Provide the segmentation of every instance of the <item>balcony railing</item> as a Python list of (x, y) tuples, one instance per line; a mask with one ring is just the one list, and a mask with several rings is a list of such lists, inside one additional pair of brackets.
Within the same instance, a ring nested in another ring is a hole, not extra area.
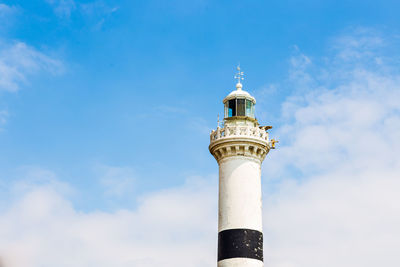
[(269, 143), (269, 135), (267, 131), (265, 126), (260, 127), (248, 126), (226, 126), (223, 128), (217, 127), (217, 130), (213, 130), (210, 135), (210, 143), (212, 143), (216, 141), (224, 138), (239, 137), (249, 137), (258, 139), (266, 142)]

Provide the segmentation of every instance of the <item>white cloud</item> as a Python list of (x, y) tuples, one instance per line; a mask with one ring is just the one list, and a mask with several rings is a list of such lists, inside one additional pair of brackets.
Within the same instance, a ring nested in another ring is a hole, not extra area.
[[(364, 35), (357, 34), (338, 38), (335, 43), (335, 54), (323, 66), (314, 66), (305, 70), (305, 74), (312, 79), (308, 83), (310, 87), (287, 100), (283, 107), (284, 118), (287, 122), (278, 131), (282, 146), (276, 151), (272, 151), (264, 166), (264, 175), (270, 178), (269, 185), (278, 191), (270, 191), (265, 200), (265, 244), (267, 263), (270, 267), (364, 266), (400, 266), (400, 260), (396, 248), (400, 247), (400, 194), (400, 161), (398, 155), (400, 151), (400, 70), (394, 71), (393, 67), (369, 60), (378, 57), (385, 57), (385, 52), (379, 48), (387, 46), (384, 39), (376, 37), (364, 29)], [(303, 80), (300, 76), (298, 84), (303, 85)]]
[(95, 265), (100, 267), (117, 266), (169, 266), (173, 267), (180, 266), (212, 266), (215, 260), (216, 240), (215, 232), (216, 226), (216, 184), (210, 185), (202, 179), (192, 179), (181, 187), (148, 194), (140, 198), (138, 210), (120, 210), (110, 213), (98, 211), (85, 213), (74, 209), (70, 201), (54, 187), (47, 184), (34, 187), (20, 195), (15, 202), (9, 203), (8, 209), (0, 215), (0, 257), (5, 267), (66, 266), (86, 267)]
[(22, 42), (16, 42), (12, 44), (7, 44), (3, 42), (0, 42), (0, 90), (11, 91), (16, 91), (20, 88), (21, 84), (27, 84), (27, 76), (43, 72), (48, 72), (52, 74), (57, 74), (63, 71), (63, 64), (59, 61), (33, 48)]
[(277, 193), (265, 199), (266, 207), (264, 228), (266, 257), (269, 266), (277, 267), (286, 266), (290, 267), (305, 266), (325, 266), (329, 267), (338, 266), (352, 267), (357, 266), (364, 267), (381, 266), (400, 266), (397, 249), (400, 245), (400, 230), (398, 226), (400, 222), (400, 212), (398, 191), (400, 187), (398, 169), (388, 170), (368, 170), (358, 173), (350, 173), (346, 171), (334, 171), (333, 167), (331, 173), (312, 178), (301, 184), (287, 184)]
[(344, 34), (338, 38), (333, 41), (332, 49), (337, 52), (336, 57), (340, 60), (342, 64), (346, 62), (353, 64), (360, 61), (363, 63), (371, 57), (376, 57), (379, 53), (379, 49), (381, 49), (387, 45), (383, 37), (377, 32), (371, 29), (367, 28), (357, 28), (352, 31), (351, 34)]

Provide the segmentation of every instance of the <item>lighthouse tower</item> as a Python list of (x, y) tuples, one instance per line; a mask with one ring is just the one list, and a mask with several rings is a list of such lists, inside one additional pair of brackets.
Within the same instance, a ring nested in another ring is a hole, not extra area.
[(236, 90), (232, 91), (223, 101), (225, 113), (222, 127), (218, 124), (217, 129), (211, 132), (209, 150), (218, 162), (219, 168), (219, 201), (218, 224), (218, 267), (263, 267), (262, 204), (261, 183), (261, 165), (270, 148), (274, 148), (275, 140), (269, 140), (268, 130), (272, 126), (260, 126), (255, 116), (255, 109), (256, 99), (242, 89), (243, 72), (238, 68)]

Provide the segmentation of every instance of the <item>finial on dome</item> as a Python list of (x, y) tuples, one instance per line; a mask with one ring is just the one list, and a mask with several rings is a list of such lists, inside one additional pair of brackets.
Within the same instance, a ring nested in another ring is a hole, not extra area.
[(238, 84), (237, 82), (236, 87), (237, 90), (241, 90), (242, 88), (241, 80), (244, 80), (243, 75), (244, 77), (244, 73), (240, 71), (240, 63), (237, 67), (237, 71), (238, 71), (234, 77), (234, 78), (238, 80)]

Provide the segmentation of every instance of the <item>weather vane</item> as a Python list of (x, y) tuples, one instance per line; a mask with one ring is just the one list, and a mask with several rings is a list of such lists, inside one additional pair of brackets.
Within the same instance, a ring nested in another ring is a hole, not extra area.
[(240, 71), (240, 63), (237, 67), (237, 71), (238, 71), (236, 75), (233, 77), (238, 80), (238, 83), (241, 83), (241, 80), (244, 80), (243, 75), (244, 77), (244, 73)]

